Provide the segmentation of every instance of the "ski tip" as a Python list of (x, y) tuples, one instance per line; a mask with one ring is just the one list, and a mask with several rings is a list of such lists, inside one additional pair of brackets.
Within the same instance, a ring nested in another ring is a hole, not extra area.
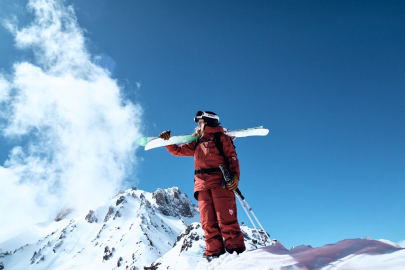
[(147, 137), (138, 137), (136, 141), (138, 145), (143, 146), (145, 146), (147, 142)]
[(150, 146), (149, 148), (147, 144), (145, 147), (145, 151), (152, 149)]

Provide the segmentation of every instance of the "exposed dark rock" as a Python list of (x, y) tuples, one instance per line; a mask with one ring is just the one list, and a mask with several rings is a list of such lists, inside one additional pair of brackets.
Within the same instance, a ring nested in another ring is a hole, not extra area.
[(192, 203), (190, 199), (177, 188), (173, 188), (169, 189), (159, 189), (151, 195), (155, 200), (157, 205), (158, 205), (157, 209), (164, 215), (177, 217), (181, 216), (188, 217), (193, 217), (196, 212), (196, 206)]
[(144, 234), (148, 241), (150, 245), (150, 246), (154, 246), (152, 242), (146, 233), (144, 233)]
[(61, 240), (59, 241), (55, 244), (55, 245), (53, 249), (53, 252), (56, 253), (56, 250), (62, 245), (63, 241)]
[(181, 248), (180, 252), (186, 251), (190, 248), (191, 248), (194, 242), (200, 240), (200, 238), (197, 232), (194, 232), (192, 233), (186, 237)]
[(117, 217), (121, 217), (121, 215), (119, 211), (117, 211), (113, 219), (114, 221)]
[(198, 223), (194, 223), (190, 225), (184, 230), (184, 231), (179, 234), (177, 238), (175, 243), (174, 243), (173, 247), (177, 245), (177, 243), (184, 239), (180, 252), (186, 251), (190, 248), (191, 248), (194, 242), (199, 240), (201, 239), (199, 234), (193, 230), (200, 228), (202, 226)]
[(157, 204), (161, 206), (165, 205), (166, 203), (165, 197), (163, 193), (164, 192), (160, 192), (158, 191), (154, 193), (153, 192), (153, 196), (155, 199)]
[(249, 233), (245, 232), (245, 228), (246, 228), (248, 229), (246, 225), (242, 222), (240, 228), (245, 240), (251, 240), (251, 237), (247, 234)]
[[(3, 257), (13, 254), (11, 252), (7, 252), (3, 253), (0, 252), (0, 258), (5, 258)], [(20, 249), (15, 249), (18, 250), (23, 249), (23, 247), (18, 248)], [(14, 253), (16, 252), (15, 250)]]
[(96, 216), (94, 211), (92, 210), (91, 209), (87, 215), (86, 214), (85, 220), (86, 220), (90, 223), (96, 223), (98, 222), (98, 218)]
[(251, 239), (247, 233), (242, 230), (241, 230), (244, 237), (244, 239), (249, 240)]
[(153, 213), (154, 211), (152, 208), (152, 206), (150, 202), (148, 200), (144, 199), (143, 199), (141, 203), (141, 206), (145, 206), (147, 209), (152, 209), (152, 211)]
[(202, 226), (198, 223), (194, 223), (190, 225), (184, 230), (184, 231), (179, 234), (177, 238), (175, 243), (174, 243), (173, 247), (177, 245), (177, 243), (183, 239), (184, 239), (180, 252), (187, 250), (191, 247), (194, 241), (196, 241), (200, 240), (200, 237), (197, 232), (193, 232), (191, 231), (199, 228)]
[(61, 239), (65, 238), (66, 231), (67, 227), (65, 228), (61, 231), (61, 233), (59, 239)]
[(92, 242), (99, 238), (101, 233), (104, 228), (105, 228), (106, 224), (104, 224), (100, 230), (95, 238), (95, 239), (92, 240)]
[(103, 260), (104, 261), (108, 260), (112, 257), (114, 252), (115, 252), (115, 248), (112, 248), (111, 252), (108, 246), (106, 246), (104, 251)]
[(120, 267), (123, 260), (123, 259), (124, 258), (120, 257), (117, 262), (117, 267)]
[(37, 259), (41, 257), (42, 253), (41, 254), (42, 250), (41, 249), (39, 250), (37, 251), (39, 252), (35, 251), (30, 261), (32, 265), (33, 264), (34, 264)]
[(125, 197), (124, 196), (120, 196), (120, 197), (116, 202), (116, 206), (117, 206), (123, 202), (125, 202)]
[[(24, 246), (23, 246), (19, 248), (15, 250), (14, 250), (13, 254), (15, 254), (17, 251), (24, 250)], [(2, 258), (2, 254), (0, 252), (0, 258)], [(6, 253), (6, 255), (7, 255), (7, 254)]]
[(44, 254), (42, 257), (41, 255), (41, 257), (37, 262), (37, 264), (45, 260)]
[(122, 207), (118, 210), (117, 211), (113, 219), (114, 220), (117, 218), (122, 216), (120, 212), (120, 211)]
[(0, 262), (0, 270), (3, 270), (4, 269), (4, 265), (3, 262)]
[(137, 190), (137, 187), (136, 186), (132, 186), (132, 190)]
[(107, 222), (111, 216), (114, 212), (114, 208), (111, 206), (110, 205), (108, 212), (105, 217), (104, 222)]
[(155, 262), (157, 263), (152, 263), (152, 265), (148, 267), (144, 266), (144, 270), (157, 270), (159, 265), (161, 265), (161, 263), (159, 262)]

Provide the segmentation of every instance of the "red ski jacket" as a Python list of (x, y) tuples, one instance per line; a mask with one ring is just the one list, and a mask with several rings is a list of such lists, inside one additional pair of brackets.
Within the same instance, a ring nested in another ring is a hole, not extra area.
[[(233, 145), (229, 136), (225, 134), (221, 126), (213, 127), (206, 126), (204, 130), (204, 134), (199, 140), (198, 145), (196, 141), (181, 145), (170, 145), (166, 146), (167, 150), (174, 156), (194, 156), (195, 170), (219, 168), (220, 163), (225, 166), (224, 158), (220, 153), (213, 140), (215, 133), (219, 132), (223, 133), (220, 137), (224, 153), (229, 165), (228, 170), (233, 178), (236, 174), (240, 179), (240, 171), (238, 158)], [(218, 187), (222, 187), (222, 181), (223, 177), (221, 171), (217, 172), (213, 172), (209, 174), (196, 174), (194, 180), (195, 184), (194, 189), (194, 196), (197, 200), (197, 192), (199, 191), (206, 190)]]

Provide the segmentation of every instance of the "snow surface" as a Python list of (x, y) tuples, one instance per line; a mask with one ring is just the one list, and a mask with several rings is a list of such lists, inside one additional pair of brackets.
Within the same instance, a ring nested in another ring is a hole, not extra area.
[(198, 207), (183, 193), (176, 187), (167, 189), (160, 189), (152, 193), (134, 189), (120, 192), (105, 204), (91, 211), (87, 215), (75, 216), (69, 215), (58, 222), (54, 221), (45, 222), (28, 228), (20, 234), (0, 244), (0, 269), (9, 270), (32, 269), (36, 270), (55, 269), (59, 270), (76, 269), (126, 269), (133, 270), (142, 269), (146, 270), (169, 269), (183, 270), (194, 269), (230, 269), (234, 270), (259, 269), (301, 270), (306, 269), (405, 269), (405, 248), (386, 240), (356, 239), (344, 240), (337, 243), (317, 248), (309, 246), (298, 246), (288, 251), (280, 242), (264, 247), (259, 242), (258, 232), (245, 225), (240, 226), (244, 235), (247, 251), (241, 254), (225, 254), (209, 263), (204, 259), (205, 240), (199, 219)]
[(405, 269), (405, 249), (396, 244), (390, 242), (386, 240), (380, 241), (367, 238), (363, 239), (354, 239), (344, 240), (337, 243), (317, 248), (313, 248), (309, 246), (301, 246), (288, 250), (280, 243), (255, 250), (245, 252), (239, 255), (235, 254), (227, 254), (209, 263), (205, 262), (200, 262), (196, 268), (199, 270), (224, 269), (241, 270), (251, 269), (264, 270), (294, 270), (323, 269), (368, 270), (372, 269), (385, 270), (401, 270)]

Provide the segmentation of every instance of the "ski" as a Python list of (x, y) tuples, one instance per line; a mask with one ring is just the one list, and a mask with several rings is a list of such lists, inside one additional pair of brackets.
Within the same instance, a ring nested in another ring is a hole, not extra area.
[(141, 146), (146, 146), (146, 144), (150, 141), (154, 139), (156, 139), (159, 137), (141, 137), (137, 138), (137, 144)]
[[(185, 135), (171, 136), (169, 140), (164, 140), (158, 137), (139, 137), (137, 140), (138, 145), (145, 146), (145, 150), (147, 150), (173, 144), (180, 144), (192, 142), (198, 138), (193, 136), (190, 133)], [(269, 132), (269, 130), (264, 128), (261, 125), (260, 127), (252, 128), (245, 129), (231, 130), (224, 129), (224, 131), (228, 136), (237, 138), (237, 137), (260, 136), (266, 136)]]

